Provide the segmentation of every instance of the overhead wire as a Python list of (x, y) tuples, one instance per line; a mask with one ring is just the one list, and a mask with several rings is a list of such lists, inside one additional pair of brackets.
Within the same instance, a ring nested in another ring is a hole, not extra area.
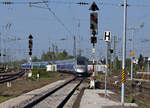
[[(49, 0), (45, 1), (43, 0), (42, 2), (38, 1), (28, 2), (11, 2), (5, 1), (7, 2), (3, 1), (3, 3), (1, 0), (0, 4), (10, 5), (11, 4), (38, 4), (45, 3), (45, 4), (49, 2), (49, 3), (64, 4), (74, 4), (85, 5), (89, 5), (90, 4), (90, 0), (89, 2), (76, 2), (78, 3), (75, 2), (61, 1)], [(102, 6), (106, 5), (115, 6), (122, 6), (122, 4), (117, 4), (105, 2), (98, 0), (99, 2), (97, 3), (102, 5)], [(128, 4), (128, 6), (143, 7), (150, 7), (150, 5), (140, 4), (136, 4), (132, 5)]]
[(36, 6), (32, 4), (39, 4), (44, 3), (45, 4), (47, 8), (44, 9), (48, 9), (56, 19), (65, 29), (71, 36), (72, 34), (72, 33), (65, 25), (61, 20), (59, 17), (57, 17), (54, 11), (52, 11), (48, 4), (48, 2), (55, 3), (60, 4), (58, 3), (65, 4), (78, 4), (74, 2), (57, 1), (52, 0), (46, 1), (42, 0), (42, 2), (38, 1), (40, 2), (6, 2), (8, 1), (4, 2), (0, 2), (0, 4), (8, 5), (15, 4), (29, 4), (30, 7), (31, 5), (35, 7), (41, 8), (45, 8), (44, 7)]
[(75, 4), (75, 2), (62, 1), (50, 0), (47, 1), (51, 3), (62, 4)]
[(14, 2), (16, 1), (10, 2), (11, 1), (7, 2), (9, 1), (4, 1), (2, 2), (1, 0), (0, 4), (10, 5), (13, 4), (35, 4), (48, 3), (48, 1), (36, 2), (37, 1), (33, 2)]
[[(114, 6), (118, 7), (119, 6), (123, 6), (123, 4), (117, 4), (105, 2), (98, 0), (99, 2), (97, 3), (103, 6), (107, 5), (110, 6)], [(128, 4), (129, 8), (130, 6), (133, 7), (144, 7), (147, 8), (145, 7), (149, 8), (150, 6), (150, 5), (140, 4)]]
[(45, 3), (46, 6), (50, 13), (52, 13), (52, 14), (56, 19), (65, 29), (71, 36), (72, 34), (72, 33), (65, 25), (60, 19), (61, 18), (57, 17), (54, 11), (52, 11), (48, 4), (49, 3)]

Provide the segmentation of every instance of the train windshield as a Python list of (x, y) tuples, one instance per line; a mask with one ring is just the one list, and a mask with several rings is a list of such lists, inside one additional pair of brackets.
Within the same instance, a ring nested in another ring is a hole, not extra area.
[(77, 60), (77, 65), (86, 65), (86, 62), (82, 60)]

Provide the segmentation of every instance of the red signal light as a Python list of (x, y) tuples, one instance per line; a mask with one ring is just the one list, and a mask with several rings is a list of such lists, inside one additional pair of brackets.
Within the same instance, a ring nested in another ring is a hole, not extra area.
[(94, 12), (95, 13), (91, 13), (90, 16), (90, 24), (91, 34), (96, 35), (94, 34), (98, 34), (98, 14)]

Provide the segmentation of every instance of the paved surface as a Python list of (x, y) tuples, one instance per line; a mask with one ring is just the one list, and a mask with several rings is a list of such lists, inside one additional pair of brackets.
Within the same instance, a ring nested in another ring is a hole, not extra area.
[(0, 108), (13, 108), (11, 107), (16, 108), (21, 108), (19, 107), (23, 105), (23, 104), (28, 102), (37, 96), (41, 96), (41, 95), (49, 90), (53, 89), (51, 88), (56, 88), (56, 86), (60, 85), (66, 81), (66, 80), (70, 80), (68, 79), (64, 80), (61, 80), (50, 84), (43, 87), (39, 89), (37, 89), (22, 95), (15, 98), (13, 98), (0, 104)]
[[(92, 89), (89, 89), (85, 90), (82, 98), (80, 104), (80, 108), (101, 108), (105, 106), (118, 106), (122, 104), (119, 102), (114, 101), (110, 100), (107, 98), (102, 97), (98, 94), (103, 94), (106, 92), (103, 90), (98, 90), (100, 89), (96, 90)], [(135, 107), (138, 105), (131, 103), (125, 103), (125, 106), (135, 106)], [(112, 92), (107, 90), (107, 95), (111, 94), (115, 94)]]

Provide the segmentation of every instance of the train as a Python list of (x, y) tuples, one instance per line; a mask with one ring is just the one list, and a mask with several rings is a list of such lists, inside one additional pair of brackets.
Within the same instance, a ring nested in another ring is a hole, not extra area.
[(80, 56), (82, 57), (77, 57), (77, 58), (76, 62), (74, 66), (75, 66), (75, 73), (79, 75), (83, 75), (87, 76), (88, 74), (88, 59), (85, 57), (84, 57)]
[(37, 68), (35, 69), (42, 68), (46, 68), (46, 65), (48, 65), (48, 62), (32, 62), (32, 66), (31, 67), (31, 63), (28, 62), (28, 63), (21, 64), (20, 67), (22, 69), (26, 69)]
[[(55, 62), (57, 70), (57, 71), (62, 72), (74, 73), (75, 75), (80, 76), (87, 76), (88, 74), (88, 59), (86, 57), (82, 56), (79, 56), (73, 59), (63, 60), (56, 60)], [(36, 68), (46, 68), (47, 65), (52, 63), (51, 61), (49, 62), (32, 62), (32, 66), (31, 68), (31, 64), (30, 63), (26, 63), (20, 65), (21, 69), (31, 69), (33, 67)]]
[(70, 72), (75, 74), (79, 76), (87, 76), (88, 74), (88, 62), (87, 58), (83, 56), (80, 56), (75, 59), (65, 61), (67, 60), (59, 62), (57, 62), (57, 70), (61, 72), (61, 71), (66, 72)]

